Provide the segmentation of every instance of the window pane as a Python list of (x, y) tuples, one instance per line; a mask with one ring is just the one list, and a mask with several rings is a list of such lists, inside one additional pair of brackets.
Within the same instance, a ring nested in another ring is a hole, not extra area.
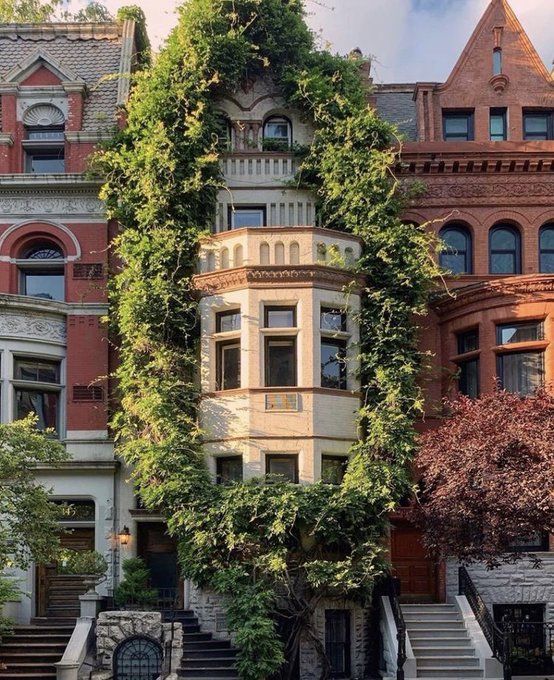
[(509, 391), (525, 395), (533, 394), (543, 383), (543, 353), (523, 353), (507, 354), (499, 356), (499, 375), (503, 388)]
[(508, 254), (493, 254), (491, 257), (491, 273), (496, 274), (512, 274), (516, 273), (516, 259), (514, 254)]
[(541, 230), (541, 239), (540, 237), (541, 248), (547, 250), (554, 250), (554, 227), (548, 227)]
[(276, 339), (268, 339), (266, 346), (266, 386), (271, 387), (278, 387), (295, 386), (297, 382), (296, 377), (296, 341), (292, 339), (274, 340)]
[(254, 227), (263, 227), (265, 223), (265, 215), (264, 210), (260, 208), (246, 209), (238, 208), (231, 212), (232, 226), (233, 228)]
[(219, 374), (218, 387), (220, 390), (239, 389), (241, 384), (240, 373), (240, 345), (235, 344), (231, 345), (221, 345), (219, 353)]
[(502, 73), (502, 53), (501, 49), (495, 49), (493, 52), (493, 75), (498, 75)]
[(323, 483), (337, 485), (341, 484), (347, 467), (348, 461), (348, 457), (326, 456), (322, 456), (322, 464), (321, 479)]
[(535, 139), (541, 139), (546, 140), (548, 137), (548, 114), (526, 114), (524, 118), (525, 133), (532, 136)]
[(321, 330), (333, 332), (342, 332), (346, 331), (346, 314), (340, 310), (328, 309), (321, 309), (320, 326)]
[(479, 334), (477, 329), (461, 333), (457, 336), (458, 343), (458, 354), (462, 354), (474, 351), (479, 349)]
[(65, 173), (65, 163), (63, 149), (58, 152), (52, 153), (29, 153), (27, 157), (28, 170), (32, 173)]
[(219, 313), (216, 320), (216, 326), (217, 332), (226, 332), (237, 331), (241, 329), (241, 315), (240, 311), (229, 312)]
[(62, 301), (64, 300), (64, 277), (63, 273), (36, 272), (23, 272), (23, 294), (34, 297)]
[(498, 344), (505, 344), (532, 341), (541, 340), (543, 339), (543, 327), (542, 323), (531, 322), (533, 323), (505, 325), (498, 327), (498, 336), (497, 340)]
[(59, 384), (60, 378), (59, 364), (52, 362), (44, 362), (29, 360), (30, 361), (17, 360), (15, 364), (15, 378), (19, 380), (46, 382), (55, 384)]
[(554, 251), (549, 253), (542, 253), (540, 260), (540, 273), (554, 273)]
[(285, 307), (270, 308), (266, 306), (265, 311), (265, 328), (292, 328), (296, 327), (296, 312), (295, 308)]
[(57, 429), (58, 406), (59, 394), (54, 392), (44, 392), (32, 390), (24, 390), (19, 388), (15, 390), (16, 396), (16, 419), (22, 419), (31, 414), (35, 414), (38, 418), (37, 426), (41, 431), (50, 428)]
[(243, 478), (243, 464), (242, 457), (238, 456), (225, 458), (218, 458), (216, 463), (217, 469), (217, 483), (224, 485), (232, 483), (241, 482)]
[(491, 115), (490, 122), (490, 133), (491, 141), (504, 141), (506, 138), (506, 134), (505, 115), (495, 114)]
[(288, 140), (289, 136), (289, 124), (285, 121), (274, 121), (266, 124), (265, 129), (265, 137), (273, 139)]
[(441, 231), (440, 236), (445, 245), (445, 249), (440, 255), (440, 264), (446, 270), (454, 274), (460, 274), (469, 273), (470, 265), (468, 254), (469, 248), (469, 237), (463, 229), (448, 228)]
[(27, 129), (27, 139), (38, 140), (49, 140), (47, 141), (57, 140), (64, 141), (64, 129), (62, 128), (57, 129), (45, 127), (45, 128), (34, 128)]
[(325, 340), (321, 344), (321, 386), (327, 388), (342, 389), (346, 389), (346, 348), (344, 343)]
[(442, 268), (451, 273), (457, 275), (466, 274), (466, 257), (462, 254), (451, 254), (447, 252), (442, 252), (440, 259)]
[(297, 460), (296, 456), (292, 457), (288, 456), (268, 456), (266, 460), (266, 470), (267, 474), (278, 475), (286, 480), (296, 484), (298, 480), (297, 475)]
[(350, 647), (350, 610), (325, 610), (325, 650), (331, 666), (331, 677), (338, 678), (349, 677), (351, 668), (350, 670), (351, 661), (350, 656), (351, 652)]
[(447, 135), (463, 135), (467, 136), (468, 132), (468, 118), (465, 114), (464, 116), (449, 116), (445, 118), (445, 128)]
[(515, 250), (517, 241), (516, 236), (513, 231), (506, 229), (495, 229), (491, 237), (491, 247), (495, 250)]
[(541, 230), (540, 239), (540, 273), (554, 273), (554, 228), (550, 227), (547, 227)]
[(460, 393), (461, 393), (473, 399), (479, 397), (479, 359), (475, 359), (470, 361), (459, 363), (459, 380), (458, 384)]

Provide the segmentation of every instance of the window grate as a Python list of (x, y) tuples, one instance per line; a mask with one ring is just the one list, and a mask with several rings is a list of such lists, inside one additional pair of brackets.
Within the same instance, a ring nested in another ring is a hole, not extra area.
[(155, 680), (159, 675), (161, 671), (162, 657), (162, 649), (157, 641), (142, 636), (138, 636), (125, 640), (116, 650), (114, 657), (114, 676), (115, 680)]
[(299, 411), (299, 395), (296, 393), (281, 393), (277, 394), (265, 394), (265, 411)]
[(102, 263), (78, 263), (73, 265), (73, 279), (85, 279), (89, 280), (91, 279), (95, 280), (104, 278), (104, 272)]
[(80, 402), (98, 402), (104, 400), (104, 389), (100, 386), (73, 386), (73, 401)]

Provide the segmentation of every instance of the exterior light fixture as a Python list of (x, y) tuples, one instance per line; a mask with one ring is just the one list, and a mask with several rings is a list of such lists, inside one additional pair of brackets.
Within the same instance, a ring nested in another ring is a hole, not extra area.
[(121, 545), (124, 546), (128, 545), (130, 538), (131, 534), (129, 528), (125, 525), (122, 530), (119, 534), (119, 540)]

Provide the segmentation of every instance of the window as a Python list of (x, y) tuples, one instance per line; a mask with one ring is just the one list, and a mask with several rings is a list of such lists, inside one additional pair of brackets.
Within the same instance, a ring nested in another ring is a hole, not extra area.
[(554, 129), (553, 112), (550, 110), (534, 110), (528, 111), (524, 110), (523, 117), (523, 123), (524, 139), (528, 141), (542, 141), (554, 139)]
[(445, 245), (445, 249), (440, 253), (440, 264), (442, 268), (453, 274), (458, 275), (468, 274), (472, 273), (472, 248), (471, 237), (467, 229), (461, 225), (451, 225), (441, 229), (440, 236)]
[(339, 485), (342, 483), (348, 464), (348, 457), (342, 456), (323, 455), (322, 458), (321, 481), (326, 484)]
[(351, 666), (350, 620), (351, 616), (350, 610), (325, 610), (325, 650), (331, 666), (331, 678), (346, 678), (350, 676)]
[(321, 387), (344, 390), (347, 390), (346, 351), (346, 343), (341, 340), (337, 340), (326, 338), (322, 338), (321, 343)]
[(490, 236), (490, 274), (517, 274), (521, 273), (521, 255), (520, 236), (519, 231), (508, 225), (500, 225), (491, 229)]
[(443, 113), (443, 131), (444, 141), (472, 141), (474, 138), (474, 116), (473, 111), (448, 111)]
[(502, 74), (502, 48), (495, 48), (493, 52), (493, 75), (498, 75)]
[(537, 533), (524, 537), (510, 544), (510, 548), (515, 552), (523, 552), (527, 553), (532, 552), (545, 552), (549, 551), (549, 534), (546, 532), (537, 532)]
[(542, 322), (533, 322), (501, 325), (497, 327), (497, 345), (503, 345), (524, 342), (532, 342), (544, 339), (544, 328)]
[(287, 151), (292, 146), (292, 127), (290, 121), (284, 117), (271, 117), (265, 122), (263, 130), (263, 148), (267, 151)]
[(320, 314), (320, 328), (322, 331), (333, 332), (346, 332), (347, 328), (347, 322), (346, 313), (342, 310), (331, 308), (326, 308), (322, 307)]
[(240, 342), (234, 342), (224, 343), (217, 343), (217, 389), (222, 391), (226, 390), (239, 389), (241, 385), (241, 351)]
[(265, 313), (264, 318), (265, 328), (296, 328), (296, 307), (274, 306), (266, 306), (264, 311)]
[(219, 112), (217, 115), (216, 124), (218, 144), (218, 148), (223, 151), (227, 151), (231, 149), (232, 145), (232, 128), (230, 120), (225, 113)]
[(216, 479), (218, 484), (227, 485), (234, 483), (240, 483), (243, 479), (243, 463), (242, 456), (230, 456), (230, 457), (216, 458)]
[(543, 352), (519, 352), (515, 353), (508, 353), (499, 355), (497, 359), (498, 369), (498, 375), (502, 388), (508, 391), (518, 393), (523, 396), (534, 394), (536, 390), (543, 385), (544, 375), (544, 356)]
[(65, 167), (64, 150), (62, 147), (53, 149), (26, 149), (26, 160), (25, 172), (30, 173), (65, 173)]
[(278, 481), (288, 481), (294, 483), (298, 483), (298, 459), (297, 455), (273, 454), (268, 454), (266, 457), (266, 474), (278, 476), (283, 479)]
[(490, 113), (490, 141), (507, 141), (507, 112), (506, 108), (491, 108)]
[(266, 338), (265, 349), (265, 383), (266, 387), (288, 387), (297, 385), (296, 352), (296, 338)]
[[(458, 378), (458, 388), (460, 393), (472, 398), (478, 398), (480, 389), (479, 384), (479, 376), (480, 362), (479, 357), (474, 356), (464, 360), (459, 360), (457, 363), (459, 371)], [(461, 355), (479, 350), (479, 336), (477, 328), (458, 334), (457, 339), (457, 346), (458, 354)]]
[(241, 207), (229, 208), (229, 222), (231, 229), (236, 229), (250, 227), (261, 227), (266, 226), (266, 210), (264, 206), (255, 207)]
[(554, 273), (554, 224), (544, 225), (540, 231), (540, 257), (539, 268), (541, 273)]
[(24, 252), (21, 259), (25, 261), (20, 264), (20, 294), (54, 300), (63, 301), (65, 296), (64, 285), (64, 254), (57, 245), (47, 242), (43, 242), (34, 245)]
[(240, 310), (234, 310), (217, 313), (216, 316), (216, 333), (237, 331), (241, 331), (241, 314)]
[(60, 368), (59, 363), (34, 359), (16, 359), (15, 364), (14, 376), (16, 409), (15, 419), (22, 419), (31, 414), (37, 416), (37, 427), (41, 430), (51, 429), (55, 431), (59, 429)]

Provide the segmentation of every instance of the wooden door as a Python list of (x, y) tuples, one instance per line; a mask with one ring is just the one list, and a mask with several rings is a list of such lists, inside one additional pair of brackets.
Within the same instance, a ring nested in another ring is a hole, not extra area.
[(402, 599), (413, 601), (436, 601), (438, 596), (437, 567), (435, 560), (427, 555), (423, 542), (421, 530), (407, 523), (399, 523), (392, 526), (391, 531), (391, 560), (393, 568), (393, 574), (400, 579), (400, 594)]
[(143, 558), (150, 572), (150, 583), (152, 587), (158, 590), (161, 608), (169, 608), (175, 604), (182, 606), (182, 580), (179, 574), (176, 540), (169, 535), (165, 523), (143, 522), (138, 525), (138, 538), (137, 551), (139, 556)]
[[(73, 616), (79, 607), (79, 595), (84, 593), (86, 589), (83, 585), (80, 577), (74, 576), (59, 575), (57, 563), (43, 565), (37, 565), (37, 604), (36, 609), (38, 617), (53, 616)], [(69, 529), (67, 533), (61, 534), (60, 539), (61, 548), (79, 551), (94, 551), (95, 543), (94, 528)]]

